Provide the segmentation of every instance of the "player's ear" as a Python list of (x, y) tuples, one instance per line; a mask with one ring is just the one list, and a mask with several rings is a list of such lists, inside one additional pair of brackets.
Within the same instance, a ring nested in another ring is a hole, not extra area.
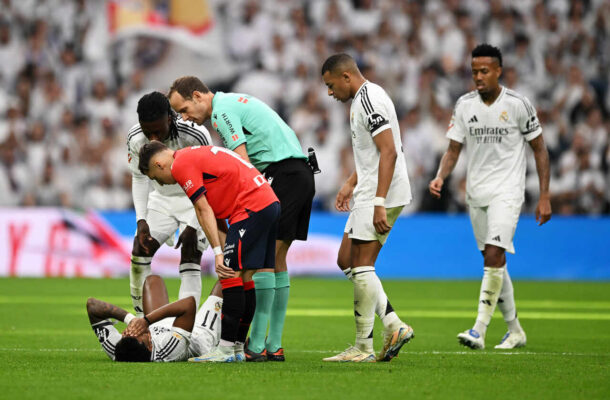
[(350, 72), (344, 71), (342, 74), (343, 79), (347, 82), (350, 82), (351, 76), (349, 73)]

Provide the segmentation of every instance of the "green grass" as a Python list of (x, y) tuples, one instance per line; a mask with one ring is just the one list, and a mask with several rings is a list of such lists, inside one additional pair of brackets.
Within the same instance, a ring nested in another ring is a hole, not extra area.
[[(86, 298), (92, 296), (110, 301), (129, 309), (128, 280), (0, 279), (0, 399), (188, 398), (213, 399), (237, 398), (252, 399), (391, 399), (395, 398), (486, 399), (581, 399), (610, 398), (610, 283), (573, 283), (515, 282), (520, 319), (528, 335), (528, 347), (513, 351), (492, 350), (505, 332), (505, 325), (498, 311), (487, 333), (487, 350), (477, 352), (458, 346), (455, 335), (473, 324), (480, 281), (385, 281), (385, 289), (399, 315), (415, 329), (416, 336), (391, 363), (363, 364), (323, 363), (321, 359), (344, 349), (354, 336), (351, 284), (347, 280), (293, 279), (284, 339), (287, 361), (282, 363), (208, 365), (183, 363), (165, 364), (123, 364), (111, 362), (102, 351), (89, 325), (85, 309)], [(179, 281), (167, 280), (170, 298), (176, 298)], [(381, 346), (381, 329), (377, 325), (376, 350)], [(210, 290), (211, 280), (205, 279), (204, 290)]]

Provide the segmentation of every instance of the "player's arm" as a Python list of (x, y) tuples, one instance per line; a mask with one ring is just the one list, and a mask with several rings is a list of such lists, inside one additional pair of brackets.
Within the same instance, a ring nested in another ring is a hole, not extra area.
[(234, 278), (235, 272), (231, 269), (224, 266), (223, 255), (220, 236), (217, 221), (213, 210), (207, 201), (206, 196), (200, 196), (194, 204), (195, 209), (200, 224), (203, 229), (212, 249), (214, 250), (215, 258), (215, 269), (220, 279)]
[(397, 154), (391, 129), (388, 128), (375, 135), (373, 140), (380, 154), (378, 170), (378, 180), (375, 203), (373, 223), (377, 232), (383, 234), (389, 232), (391, 228), (387, 222), (387, 216), (384, 202), (390, 187), (394, 172), (397, 158)]
[(244, 143), (236, 147), (233, 151), (240, 155), (245, 161), (250, 162), (247, 152), (246, 144)]
[(350, 211), (349, 203), (353, 195), (353, 192), (358, 180), (356, 171), (354, 171), (346, 181), (341, 188), (336, 196), (335, 207), (338, 211)]
[(535, 212), (536, 220), (540, 226), (550, 220), (552, 214), (549, 189), (550, 175), (549, 156), (542, 134), (540, 134), (529, 142), (534, 154), (539, 181), (540, 193), (540, 197)]
[(429, 183), (429, 190), (432, 195), (437, 198), (441, 198), (441, 190), (445, 180), (454, 169), (459, 157), (463, 144), (450, 138), (449, 145), (441, 160), (439, 168), (435, 178)]
[(166, 318), (175, 317), (173, 326), (184, 330), (188, 332), (192, 332), (196, 313), (196, 303), (193, 296), (189, 296), (172, 303), (167, 304), (152, 311), (143, 318), (135, 318), (131, 324), (127, 327), (123, 333), (124, 336), (131, 336), (136, 337), (146, 332), (149, 326)]
[(221, 242), (221, 246), (224, 251), (224, 247), (226, 242), (226, 238), (228, 231), (228, 227), (227, 223), (225, 219), (217, 219), (217, 224), (219, 235), (220, 240)]
[(133, 314), (128, 313), (127, 311), (119, 307), (101, 300), (90, 297), (87, 301), (86, 306), (88, 315), (91, 325), (95, 324), (110, 318), (114, 318), (127, 323), (134, 318)]
[(147, 253), (154, 240), (150, 234), (149, 226), (146, 221), (148, 199), (149, 193), (150, 179), (141, 173), (138, 168), (139, 160), (139, 153), (132, 143), (128, 141), (128, 157), (129, 167), (132, 174), (132, 197), (136, 215), (137, 227), (137, 231), (136, 236), (141, 247), (142, 247)]
[(167, 304), (157, 309), (146, 315), (146, 319), (152, 324), (154, 323), (170, 317), (175, 317), (173, 326), (183, 329), (189, 332), (192, 331), (195, 319), (196, 311), (196, 303), (193, 296), (189, 296), (172, 303)]

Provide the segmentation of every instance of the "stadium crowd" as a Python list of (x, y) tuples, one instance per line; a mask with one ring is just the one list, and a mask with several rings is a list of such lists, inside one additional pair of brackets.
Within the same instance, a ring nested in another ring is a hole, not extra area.
[[(610, 3), (605, 0), (502, 0), (275, 0), (210, 1), (228, 53), (239, 73), (229, 82), (208, 82), (213, 90), (244, 92), (257, 96), (279, 112), (299, 136), (304, 149), (314, 146), (322, 173), (316, 180), (316, 208), (330, 210), (337, 190), (353, 168), (347, 106), (328, 98), (319, 70), (329, 53), (348, 52), (356, 59), (366, 77), (388, 90), (398, 110), (414, 199), (407, 211), (465, 211), (465, 157), (461, 158), (441, 202), (427, 195), (427, 186), (447, 145), (446, 130), (456, 98), (473, 89), (470, 71), (470, 50), (483, 41), (500, 47), (504, 55), (503, 84), (527, 96), (537, 109), (552, 162), (551, 194), (555, 214), (610, 213), (610, 89)], [(0, 206), (59, 206), (102, 209), (126, 209), (131, 207), (131, 175), (127, 167), (126, 137), (129, 127), (137, 122), (136, 105), (142, 94), (155, 89), (166, 90), (174, 75), (154, 87), (143, 87), (143, 76), (176, 44), (157, 38), (137, 37), (129, 44), (119, 40), (101, 48), (106, 52), (105, 62), (90, 59), (85, 48), (94, 19), (99, 17), (99, 3), (82, 0), (0, 0)], [(529, 157), (525, 209), (531, 212), (537, 197), (538, 184), (533, 157)]]

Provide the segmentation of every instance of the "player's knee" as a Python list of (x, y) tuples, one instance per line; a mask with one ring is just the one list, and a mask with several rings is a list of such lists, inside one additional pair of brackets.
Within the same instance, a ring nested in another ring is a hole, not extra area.
[(160, 282), (163, 282), (161, 277), (158, 275), (150, 275), (146, 277), (144, 285), (152, 285), (156, 284)]
[(504, 265), (505, 261), (505, 256), (503, 250), (497, 250), (492, 248), (485, 250), (484, 258), (484, 262), (485, 266), (494, 267), (500, 267)]
[(182, 246), (181, 251), (181, 257), (180, 264), (189, 263), (200, 264), (202, 254), (197, 248), (196, 243), (194, 246), (190, 245), (186, 246)]
[(132, 254), (133, 256), (142, 257), (151, 257), (155, 254), (158, 249), (159, 246), (155, 244), (150, 243), (148, 250), (144, 249), (140, 244), (136, 237), (134, 240), (134, 242), (132, 250)]

